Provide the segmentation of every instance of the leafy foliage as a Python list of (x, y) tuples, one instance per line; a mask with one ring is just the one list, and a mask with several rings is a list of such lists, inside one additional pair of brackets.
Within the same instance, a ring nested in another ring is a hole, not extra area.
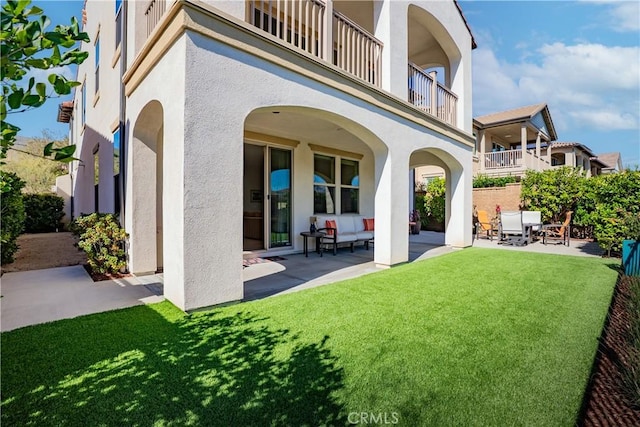
[(1, 251), (1, 263), (5, 264), (13, 262), (15, 253), (18, 249), (17, 238), (24, 229), (25, 213), (23, 202), (22, 190), (24, 183), (16, 174), (0, 171), (0, 181), (3, 190), (1, 193), (1, 213), (0, 230), (2, 250)]
[[(30, 77), (27, 82), (21, 82), (32, 68), (48, 70), (73, 64), (80, 64), (88, 57), (88, 53), (72, 47), (79, 41), (89, 42), (89, 36), (84, 32), (80, 32), (77, 20), (72, 16), (70, 26), (57, 25), (53, 30), (48, 28), (51, 22), (38, 7), (28, 7), (32, 0), (7, 0), (2, 6), (1, 29), (0, 36), (2, 59), (0, 70), (2, 77), (2, 92), (0, 96), (1, 142), (0, 159), (4, 159), (8, 150), (14, 145), (19, 128), (6, 121), (7, 115), (39, 107), (54, 95), (66, 95), (71, 93), (71, 89), (81, 84), (54, 72), (48, 75), (50, 90), (45, 82), (36, 82), (35, 77)], [(49, 143), (44, 149), (44, 155), (66, 163), (72, 160), (75, 146), (57, 147)]]
[(426, 187), (426, 193), (424, 197), (424, 213), (434, 219), (439, 223), (443, 223), (445, 219), (445, 179), (441, 178), (436, 178), (429, 182)]
[(67, 165), (41, 156), (45, 146), (52, 142), (57, 149), (68, 145), (66, 138), (56, 140), (50, 135), (45, 132), (42, 138), (34, 138), (28, 142), (26, 146), (14, 146), (6, 160), (6, 164), (2, 166), (4, 170), (16, 173), (25, 181), (24, 192), (33, 194), (50, 192), (55, 183), (58, 176), (67, 173)]
[(583, 214), (582, 222), (594, 227), (594, 236), (601, 247), (609, 253), (612, 251), (617, 252), (621, 251), (622, 240), (638, 238), (637, 224), (640, 213), (640, 171), (624, 171), (619, 173), (603, 175), (590, 178), (585, 188), (584, 196), (580, 203), (579, 209)]
[(63, 198), (53, 194), (25, 194), (23, 198), (26, 217), (25, 224), (25, 231), (29, 233), (37, 233), (57, 231), (60, 226), (60, 222), (64, 214), (64, 202)]
[(505, 187), (509, 183), (516, 183), (516, 178), (512, 176), (502, 177), (490, 177), (486, 175), (480, 174), (474, 178), (473, 183), (473, 188), (501, 187)]
[(88, 264), (95, 273), (108, 274), (114, 274), (119, 272), (126, 267), (126, 258), (125, 245), (128, 235), (120, 226), (116, 215), (110, 214), (93, 213), (89, 215), (85, 215), (78, 218), (71, 224), (71, 230), (75, 235), (79, 236), (78, 247), (86, 252), (88, 257)]
[(538, 172), (530, 169), (522, 180), (521, 197), (524, 210), (535, 210), (541, 212), (543, 222), (559, 223), (563, 221), (567, 211), (576, 211), (579, 202), (584, 194), (585, 174), (580, 168), (561, 167)]

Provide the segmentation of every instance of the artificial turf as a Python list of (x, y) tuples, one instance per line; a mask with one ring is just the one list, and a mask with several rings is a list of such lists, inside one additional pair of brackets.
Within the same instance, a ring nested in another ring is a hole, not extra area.
[(167, 302), (55, 322), (1, 333), (2, 425), (114, 425), (344, 425), (350, 422), (407, 425), (574, 425), (617, 275), (610, 260), (472, 248), (347, 281), (287, 295), (186, 315)]

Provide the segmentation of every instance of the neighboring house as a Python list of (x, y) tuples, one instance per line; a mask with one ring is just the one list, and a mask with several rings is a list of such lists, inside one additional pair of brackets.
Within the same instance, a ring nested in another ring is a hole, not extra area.
[(602, 174), (614, 173), (619, 172), (623, 170), (621, 155), (619, 152), (613, 152), (611, 153), (598, 154), (597, 158), (603, 165), (601, 171)]
[(483, 174), (491, 176), (522, 176), (527, 169), (542, 170), (550, 166), (550, 157), (549, 144), (558, 138), (547, 105), (543, 103), (481, 116), (474, 119), (474, 131), (477, 141), (477, 155), (474, 159), (474, 174)]
[[(550, 153), (551, 167), (569, 166), (582, 168), (586, 172), (587, 176), (591, 176), (600, 175), (604, 165), (587, 146), (576, 142), (553, 142), (550, 147)], [(541, 170), (550, 168), (546, 167)]]
[(84, 29), (92, 39), (81, 47), (91, 55), (78, 69), (79, 86), (72, 106), (61, 105), (61, 119), (70, 123), (71, 141), (79, 146), (72, 173), (74, 213), (119, 212), (129, 236), (128, 267), (134, 275), (164, 270), (164, 296), (184, 310), (243, 299), (242, 257), (300, 252), (303, 244), (300, 232), (308, 230), (310, 218), (316, 214), (362, 215), (376, 218), (375, 264), (388, 266), (408, 261), (408, 217), (411, 195), (410, 170), (423, 165), (442, 166), (447, 176), (447, 245), (462, 247), (471, 245), (471, 207), (473, 139), (472, 131), (471, 52), (476, 44), (456, 1), (349, 1), (315, 0), (289, 1), (100, 1), (88, 0)]

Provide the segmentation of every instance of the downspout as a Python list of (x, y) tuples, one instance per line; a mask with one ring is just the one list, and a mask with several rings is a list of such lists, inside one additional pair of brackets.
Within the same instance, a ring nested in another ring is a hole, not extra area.
[(121, 40), (120, 63), (120, 91), (119, 110), (120, 114), (119, 119), (120, 148), (119, 165), (119, 184), (120, 225), (124, 228), (125, 209), (126, 193), (126, 182), (127, 172), (126, 168), (127, 150), (126, 115), (126, 104), (125, 89), (123, 80), (123, 76), (126, 71), (127, 49), (128, 40), (127, 33), (127, 22), (128, 0), (123, 0), (120, 13), (122, 13), (121, 22)]

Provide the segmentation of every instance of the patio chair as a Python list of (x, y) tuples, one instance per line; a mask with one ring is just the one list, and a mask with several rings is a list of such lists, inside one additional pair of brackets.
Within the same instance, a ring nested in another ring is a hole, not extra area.
[(498, 231), (494, 227), (494, 223), (490, 220), (488, 212), (484, 210), (478, 210), (477, 213), (477, 217), (478, 219), (476, 223), (476, 237), (479, 238), (480, 234), (486, 232), (487, 237), (492, 241), (493, 239), (494, 231)]
[(541, 213), (540, 211), (522, 211), (522, 221), (524, 225), (528, 228), (529, 237), (531, 238), (535, 236), (538, 236), (541, 231), (542, 226)]
[(567, 211), (565, 219), (563, 223), (549, 224), (545, 224), (542, 226), (543, 242), (546, 245), (547, 240), (553, 240), (562, 242), (563, 245), (570, 246), (570, 226), (571, 218), (573, 211)]
[(528, 237), (525, 232), (522, 219), (522, 213), (519, 211), (502, 211), (500, 215), (499, 240), (501, 244), (509, 244), (517, 246), (521, 246), (526, 245), (528, 241)]

